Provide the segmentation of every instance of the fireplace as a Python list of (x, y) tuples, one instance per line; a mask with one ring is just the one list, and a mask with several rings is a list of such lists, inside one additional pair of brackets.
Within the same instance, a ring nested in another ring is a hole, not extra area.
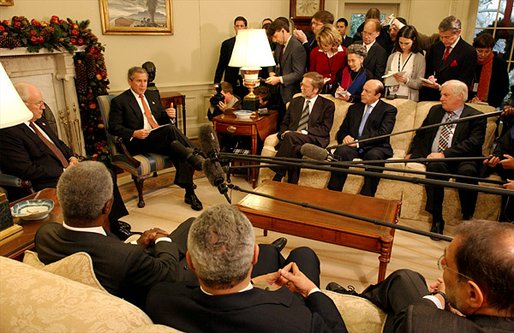
[(67, 52), (51, 52), (41, 49), (39, 53), (29, 53), (26, 48), (4, 49), (0, 48), (0, 61), (11, 79), (13, 83), (26, 82), (33, 84), (41, 89), (45, 102), (50, 108), (55, 118), (59, 137), (63, 141), (76, 153), (81, 155), (85, 155), (84, 140), (82, 132), (81, 125), (79, 106), (74, 82), (75, 72), (73, 60), (73, 55)]

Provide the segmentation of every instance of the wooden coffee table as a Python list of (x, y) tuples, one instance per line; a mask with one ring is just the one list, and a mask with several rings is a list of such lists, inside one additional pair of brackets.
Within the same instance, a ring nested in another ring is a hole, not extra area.
[[(378, 281), (385, 279), (387, 264), (389, 263), (393, 244), (395, 229), (355, 219), (283, 202), (278, 200), (263, 197), (256, 194), (249, 194), (236, 205), (249, 219), (255, 227), (279, 232), (372, 252), (379, 253), (379, 266)], [(397, 223), (401, 204), (399, 201), (382, 199), (307, 187), (292, 184), (267, 181), (254, 190), (256, 192), (296, 201), (379, 220), (384, 222)]]

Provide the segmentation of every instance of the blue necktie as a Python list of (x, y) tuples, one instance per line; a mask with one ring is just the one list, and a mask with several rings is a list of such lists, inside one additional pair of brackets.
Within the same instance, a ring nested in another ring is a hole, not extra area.
[(365, 112), (363, 114), (360, 125), (359, 126), (358, 132), (358, 136), (361, 137), (366, 123), (369, 116), (370, 115), (372, 106), (371, 105), (367, 105)]

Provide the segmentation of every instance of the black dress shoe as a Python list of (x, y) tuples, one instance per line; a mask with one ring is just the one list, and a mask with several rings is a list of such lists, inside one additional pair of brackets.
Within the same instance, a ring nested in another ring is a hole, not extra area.
[[(430, 232), (436, 233), (442, 235), (443, 233), (445, 222), (442, 220), (437, 220), (439, 221), (434, 221), (432, 222), (432, 226), (430, 230)], [(436, 241), (440, 241), (440, 239), (435, 237), (429, 237), (433, 240)]]
[(285, 247), (287, 243), (287, 239), (283, 237), (281, 237), (277, 239), (270, 244), (271, 245), (277, 248), (279, 252)]
[(273, 181), (280, 182), (282, 181), (283, 175), (281, 175), (277, 173), (272, 179)]
[(120, 229), (114, 232), (113, 232), (120, 240), (124, 241), (132, 235), (132, 233), (128, 230), (124, 228), (120, 227)]
[(342, 294), (357, 296), (359, 296), (360, 295), (356, 292), (354, 287), (350, 285), (348, 287), (348, 289), (347, 289), (335, 282), (331, 282), (327, 284), (326, 289), (328, 290)]
[(189, 204), (193, 210), (199, 211), (203, 209), (203, 205), (194, 192), (193, 192), (190, 194), (186, 193), (184, 200), (186, 204)]

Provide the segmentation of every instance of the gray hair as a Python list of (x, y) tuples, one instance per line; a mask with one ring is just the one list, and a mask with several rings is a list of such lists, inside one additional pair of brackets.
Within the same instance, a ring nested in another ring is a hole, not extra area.
[(248, 219), (237, 208), (227, 205), (220, 204), (205, 210), (193, 223), (188, 234), (188, 251), (197, 277), (207, 286), (214, 289), (228, 289), (244, 280), (252, 266), (252, 262), (255, 243), (254, 229)]
[(441, 21), (439, 25), (438, 30), (442, 32), (451, 31), (452, 33), (456, 33), (460, 31), (461, 31), (461, 21), (457, 18), (454, 16), (448, 16)]
[(105, 165), (99, 162), (93, 161), (85, 161), (67, 169), (60, 177), (57, 186), (57, 193), (59, 201), (63, 211), (64, 218), (67, 224), (70, 220), (74, 226), (86, 226), (91, 221), (100, 216), (107, 201), (112, 198), (113, 192), (113, 184), (111, 176)]
[(127, 75), (128, 80), (132, 80), (133, 79), (135, 74), (138, 73), (142, 73), (148, 75), (147, 71), (142, 67), (136, 66), (129, 68)]
[(23, 102), (28, 102), (31, 96), (31, 87), (33, 87), (34, 86), (28, 83), (17, 83), (13, 85)]
[(462, 95), (462, 98), (463, 102), (467, 101), (468, 97), (468, 88), (466, 84), (461, 81), (457, 80), (450, 80), (445, 82), (441, 85), (441, 89), (447, 86), (451, 89), (452, 92), (454, 96)]
[(364, 59), (367, 55), (367, 50), (365, 46), (361, 44), (351, 44), (347, 49), (347, 54), (356, 54), (363, 57)]

